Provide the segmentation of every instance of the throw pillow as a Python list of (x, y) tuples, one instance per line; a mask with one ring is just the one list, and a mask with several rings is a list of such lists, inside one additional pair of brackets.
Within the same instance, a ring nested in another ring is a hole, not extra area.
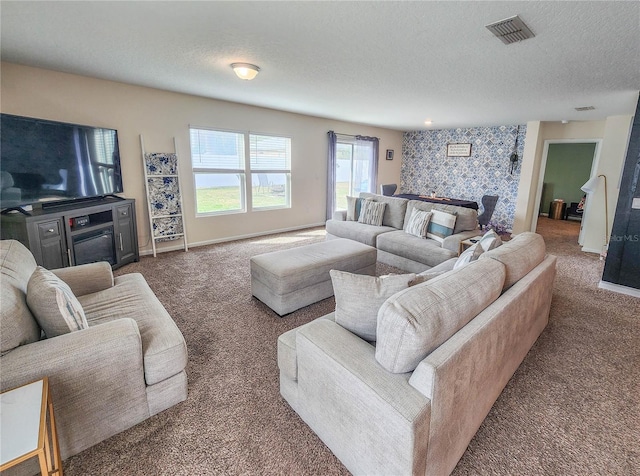
[(477, 260), (484, 250), (480, 247), (478, 242), (468, 248), (462, 253), (461, 253), (453, 267), (453, 269), (457, 269), (473, 261)]
[(458, 258), (454, 266), (454, 270), (478, 259), (482, 253), (489, 251), (501, 245), (502, 242), (499, 236), (494, 230), (490, 230), (476, 243), (464, 251)]
[(408, 222), (405, 231), (410, 234), (422, 238), (426, 238), (427, 234), (427, 230), (432, 213), (414, 208), (413, 208)]
[(446, 237), (452, 235), (454, 230), (456, 219), (456, 215), (440, 211), (434, 209), (427, 229), (427, 237), (442, 243)]
[(363, 202), (360, 214), (358, 221), (360, 223), (378, 226), (381, 226), (383, 219), (386, 203), (382, 202), (378, 202), (368, 199)]
[(364, 200), (363, 198), (353, 197), (347, 196), (347, 212), (346, 221), (357, 221), (360, 215), (362, 203)]
[(27, 287), (27, 304), (48, 339), (53, 337), (89, 327), (81, 305), (67, 284), (51, 272), (42, 267), (38, 266), (29, 280)]
[(337, 270), (331, 270), (330, 274), (332, 281), (336, 303), (335, 320), (338, 324), (367, 341), (375, 341), (378, 310), (389, 297), (402, 290), (407, 288), (416, 275), (412, 273), (399, 275), (389, 275), (377, 277), (366, 275), (355, 274)]
[(483, 252), (489, 251), (501, 245), (502, 241), (499, 235), (493, 229), (484, 234), (477, 244), (483, 249)]

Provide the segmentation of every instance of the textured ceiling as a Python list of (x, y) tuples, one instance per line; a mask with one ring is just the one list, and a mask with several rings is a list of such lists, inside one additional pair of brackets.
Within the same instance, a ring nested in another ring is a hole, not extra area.
[[(425, 120), (432, 119), (434, 128), (514, 124), (534, 120), (599, 120), (611, 115), (633, 114), (640, 84), (640, 2), (295, 2), (59, 2), (1, 1), (1, 56), (4, 61), (311, 115), (404, 130), (426, 129)], [(533, 39), (505, 46), (484, 25), (518, 14), (536, 35)], [(249, 62), (260, 66), (262, 72), (251, 82), (238, 80), (229, 66), (233, 62)], [(595, 106), (594, 111), (576, 112), (574, 107)]]

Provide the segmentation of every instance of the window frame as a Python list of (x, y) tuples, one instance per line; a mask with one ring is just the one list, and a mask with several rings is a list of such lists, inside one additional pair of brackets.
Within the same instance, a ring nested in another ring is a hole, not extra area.
[[(246, 130), (235, 130), (189, 124), (189, 137), (191, 170), (196, 218), (247, 213), (291, 208), (291, 169), (293, 141), (292, 136), (274, 133), (262, 133)], [(228, 169), (195, 167), (193, 161), (193, 145), (191, 141), (191, 134), (192, 130), (231, 133), (241, 135), (243, 139), (244, 151), (243, 169)], [(196, 174), (204, 174), (235, 175), (239, 177), (240, 208), (216, 211), (198, 212), (198, 197), (196, 183)], [(289, 140), (287, 169), (263, 169), (251, 170), (251, 136), (265, 136), (281, 138)], [(261, 206), (253, 206), (253, 173), (280, 174), (285, 174), (285, 205)]]
[[(251, 178), (251, 184), (253, 184), (253, 174), (263, 173), (266, 174), (285, 174), (285, 205), (262, 206), (254, 207), (253, 200), (253, 187), (251, 187), (251, 197), (250, 195), (251, 210), (256, 212), (280, 209), (287, 209), (291, 208), (291, 172), (292, 150), (292, 137), (280, 134), (268, 133), (260, 133), (253, 131), (247, 131), (247, 137), (249, 148), (247, 149), (250, 153), (246, 154), (247, 164)], [(287, 169), (257, 169), (255, 170), (251, 168), (251, 136), (275, 137), (289, 140), (288, 146)]]
[[(203, 126), (189, 125), (189, 136), (190, 154), (194, 201), (195, 207), (195, 218), (222, 215), (239, 214), (247, 212), (246, 176), (246, 169), (247, 165), (246, 158), (246, 132), (244, 131), (216, 128)], [(237, 134), (243, 136), (244, 154), (244, 159), (242, 162), (245, 169), (215, 168), (195, 167), (193, 163), (193, 145), (191, 141), (191, 134), (192, 130), (217, 132)], [(235, 208), (226, 210), (198, 212), (198, 197), (196, 179), (196, 174), (221, 175), (232, 175), (240, 176), (239, 182), (240, 208)]]

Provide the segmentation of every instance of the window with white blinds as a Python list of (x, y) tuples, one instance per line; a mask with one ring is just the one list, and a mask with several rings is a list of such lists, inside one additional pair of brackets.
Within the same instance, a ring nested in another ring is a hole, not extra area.
[(250, 166), (252, 171), (256, 171), (260, 170), (267, 171), (289, 171), (290, 167), (291, 143), (291, 138), (261, 135), (250, 135)]
[(244, 172), (245, 168), (244, 135), (241, 133), (211, 130), (191, 129), (190, 134), (192, 164), (194, 169), (217, 170), (232, 170)]
[(95, 156), (98, 160), (96, 161), (101, 164), (114, 164), (114, 155), (116, 136), (116, 130), (98, 129), (93, 130), (93, 138), (89, 137), (88, 138), (91, 144), (91, 139), (93, 139), (93, 146), (96, 152)]
[[(249, 202), (252, 210), (283, 208), (290, 208), (290, 188), (291, 138), (260, 134), (191, 128), (190, 135), (192, 166), (196, 188), (196, 210), (199, 215), (247, 212)], [(252, 180), (247, 185), (247, 176)]]

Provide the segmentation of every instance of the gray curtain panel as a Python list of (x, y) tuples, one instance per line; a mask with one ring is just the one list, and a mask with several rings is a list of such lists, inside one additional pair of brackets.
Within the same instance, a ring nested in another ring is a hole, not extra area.
[(335, 190), (336, 168), (336, 154), (337, 136), (334, 131), (329, 131), (328, 136), (329, 141), (328, 154), (327, 188), (326, 220), (331, 219), (335, 208)]

